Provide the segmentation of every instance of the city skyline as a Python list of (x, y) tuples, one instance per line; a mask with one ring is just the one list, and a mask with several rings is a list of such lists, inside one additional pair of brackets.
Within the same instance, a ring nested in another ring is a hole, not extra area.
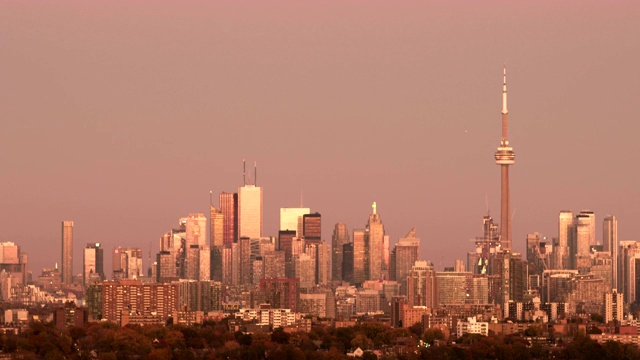
[[(60, 261), (43, 243), (59, 249), (61, 220), (74, 220), (74, 275), (81, 272), (83, 243), (101, 243), (108, 254), (116, 246), (158, 250), (158, 239), (186, 213), (209, 213), (209, 193), (234, 192), (241, 184), (241, 160), (257, 159), (264, 199), (263, 235), (277, 236), (279, 209), (301, 205), (322, 214), (324, 241), (329, 241), (336, 222), (346, 223), (350, 231), (365, 227), (371, 202), (375, 201), (392, 245), (415, 226), (422, 241), (420, 258), (432, 261), (439, 271), (472, 250), (468, 240), (482, 234), (482, 218), (489, 208), (496, 222), (500, 211), (500, 179), (491, 157), (500, 131), (500, 73), (504, 62), (509, 68), (511, 140), (517, 147), (519, 165), (510, 170), (514, 250), (524, 253), (527, 234), (536, 231), (549, 238), (558, 236), (558, 214), (562, 209), (595, 211), (596, 239), (601, 242), (603, 218), (613, 214), (620, 223), (618, 240), (639, 239), (640, 229), (632, 220), (640, 215), (637, 168), (640, 152), (632, 134), (636, 132), (634, 100), (640, 95), (636, 84), (640, 74), (634, 63), (640, 56), (636, 4), (587, 4), (579, 9), (550, 2), (539, 8), (524, 4), (416, 4), (392, 5), (374, 1), (366, 10), (354, 4), (283, 4), (284, 13), (268, 15), (265, 4), (209, 4), (200, 9), (164, 5), (149, 14), (146, 7), (110, 5), (59, 6), (27, 3), (3, 5), (0, 22), (8, 26), (1, 39), (7, 52), (0, 65), (13, 71), (3, 74), (0, 104), (4, 111), (0, 129), (7, 137), (0, 152), (4, 169), (0, 226), (6, 229), (4, 241), (13, 241), (30, 255), (29, 268), (35, 273)], [(176, 24), (187, 19), (200, 31), (180, 29)]]

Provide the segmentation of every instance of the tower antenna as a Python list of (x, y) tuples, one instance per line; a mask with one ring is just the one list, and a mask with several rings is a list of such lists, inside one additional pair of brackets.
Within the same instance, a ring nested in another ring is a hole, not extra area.
[(257, 185), (257, 161), (254, 161), (254, 185), (258, 186)]
[(244, 158), (243, 161), (243, 184), (246, 185), (246, 162)]

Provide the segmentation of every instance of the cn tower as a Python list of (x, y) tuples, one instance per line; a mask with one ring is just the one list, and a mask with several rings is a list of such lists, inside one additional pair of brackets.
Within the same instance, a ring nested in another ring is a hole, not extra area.
[(500, 239), (501, 249), (511, 251), (512, 243), (512, 237), (510, 211), (509, 173), (509, 166), (515, 164), (515, 154), (512, 148), (509, 144), (508, 137), (508, 121), (507, 98), (506, 75), (506, 66), (505, 64), (503, 76), (503, 98), (502, 121), (502, 135), (500, 143), (495, 154), (496, 164), (501, 166), (501, 206)]

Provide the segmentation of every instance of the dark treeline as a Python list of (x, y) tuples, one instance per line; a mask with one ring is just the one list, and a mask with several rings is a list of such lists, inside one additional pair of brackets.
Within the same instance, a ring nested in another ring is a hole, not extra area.
[(158, 326), (133, 326), (119, 327), (111, 323), (91, 323), (86, 326), (60, 330), (49, 324), (33, 322), (20, 335), (6, 334), (0, 335), (0, 348), (4, 354), (21, 359), (239, 359), (247, 360), (260, 359), (292, 359), (299, 360), (346, 359), (346, 353), (358, 348), (364, 350), (363, 359), (377, 359), (376, 351), (383, 359), (495, 359), (640, 359), (640, 352), (636, 346), (611, 342), (601, 345), (581, 334), (568, 343), (553, 347), (537, 344), (532, 345), (521, 336), (515, 335), (503, 337), (493, 336), (466, 335), (456, 340), (456, 344), (444, 344), (444, 335), (440, 330), (430, 329), (422, 333), (417, 326), (407, 329), (394, 329), (379, 323), (363, 323), (352, 327), (338, 328), (327, 326), (314, 326), (311, 332), (288, 333), (279, 328), (271, 333), (246, 334), (242, 332), (230, 332), (225, 321), (186, 327), (178, 325)]

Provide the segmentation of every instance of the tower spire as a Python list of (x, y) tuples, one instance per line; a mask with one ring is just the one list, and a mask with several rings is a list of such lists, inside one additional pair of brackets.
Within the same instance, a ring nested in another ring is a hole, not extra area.
[(507, 106), (507, 96), (506, 69), (506, 65), (505, 63), (503, 70), (503, 107), (502, 114), (506, 114), (508, 113)]
[(506, 77), (506, 64), (503, 69), (503, 98), (502, 121), (502, 138), (495, 154), (496, 164), (501, 166), (501, 204), (500, 239), (503, 250), (511, 250), (512, 237), (511, 232), (510, 205), (509, 180), (509, 166), (514, 164), (515, 160), (515, 154), (508, 140), (508, 119), (507, 100)]
[(503, 69), (503, 97), (502, 120), (502, 142), (504, 143), (504, 147), (508, 145), (508, 120), (507, 113), (508, 115), (507, 102), (507, 97), (506, 74), (506, 63)]

